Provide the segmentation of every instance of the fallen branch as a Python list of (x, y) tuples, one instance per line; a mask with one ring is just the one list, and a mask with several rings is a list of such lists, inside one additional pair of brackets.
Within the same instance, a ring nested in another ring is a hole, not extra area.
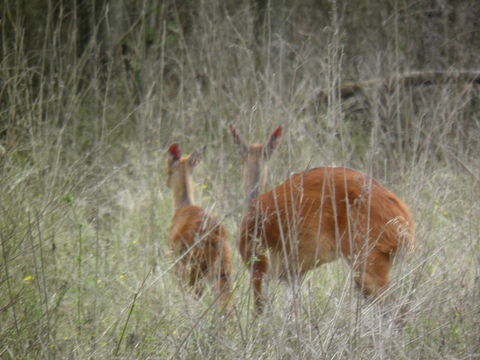
[(341, 85), (339, 89), (323, 89), (319, 91), (318, 97), (320, 102), (326, 101), (331, 91), (339, 91), (339, 94), (342, 99), (346, 99), (364, 91), (364, 89), (372, 86), (381, 87), (387, 90), (391, 90), (395, 85), (399, 83), (404, 86), (411, 86), (432, 85), (453, 82), (465, 82), (480, 85), (480, 71), (457, 71), (453, 72), (439, 71), (429, 71), (425, 72), (413, 72), (401, 74), (397, 74), (384, 78), (379, 78), (356, 82), (348, 82)]

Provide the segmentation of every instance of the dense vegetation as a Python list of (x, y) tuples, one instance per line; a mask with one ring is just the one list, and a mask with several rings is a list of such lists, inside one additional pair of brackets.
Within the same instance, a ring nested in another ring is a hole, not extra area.
[[(480, 4), (477, 0), (435, 1), (214, 0), (210, 1), (86, 0), (5, 0), (0, 3), (0, 359), (216, 358), (289, 359), (333, 358), (366, 359), (480, 358), (480, 207), (479, 203), (480, 103)], [(271, 160), (269, 189), (293, 172), (320, 165), (346, 165), (373, 175), (408, 203), (417, 222), (417, 248), (394, 268), (392, 293), (398, 301), (382, 307), (364, 301), (352, 285), (351, 275), (341, 261), (325, 265), (307, 276), (300, 292), (288, 300), (287, 285), (271, 279), (268, 290), (270, 302), (263, 316), (254, 316), (247, 272), (235, 251), (235, 310), (227, 315), (219, 313), (211, 290), (198, 300), (176, 280), (165, 239), (172, 211), (171, 193), (165, 186), (164, 168), (166, 147), (177, 141), (187, 153), (208, 143), (206, 159), (195, 171), (197, 201), (217, 215), (227, 227), (233, 247), (242, 209), (243, 188), (237, 155), (226, 130), (233, 123), (253, 142), (262, 142), (277, 125), (285, 126), (283, 142)]]

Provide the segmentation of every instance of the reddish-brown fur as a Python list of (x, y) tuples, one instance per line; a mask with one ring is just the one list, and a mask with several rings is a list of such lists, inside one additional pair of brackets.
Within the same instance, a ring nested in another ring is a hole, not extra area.
[(226, 230), (217, 219), (210, 215), (203, 209), (192, 204), (193, 198), (191, 191), (191, 172), (201, 157), (201, 154), (195, 153), (190, 156), (180, 158), (179, 146), (175, 144), (170, 147), (169, 152), (170, 157), (167, 166), (168, 178), (167, 183), (172, 189), (176, 207), (171, 223), (169, 233), (169, 245), (178, 260), (178, 267), (179, 273), (194, 289), (197, 295), (201, 295), (203, 291), (202, 279), (206, 278), (215, 283), (223, 304), (230, 308), (231, 276), (232, 255)]
[[(238, 246), (243, 260), (251, 266), (255, 301), (258, 310), (262, 310), (264, 303), (262, 288), (263, 278), (269, 267), (269, 261), (274, 264), (275, 272), (282, 278), (301, 277), (309, 270), (342, 256), (354, 271), (355, 281), (364, 294), (378, 296), (385, 290), (389, 282), (389, 274), (393, 258), (401, 247), (411, 248), (414, 244), (414, 224), (413, 219), (406, 205), (394, 194), (386, 189), (377, 181), (362, 173), (347, 168), (319, 167), (294, 175), (271, 191), (264, 193), (250, 201), (241, 222)], [(278, 132), (271, 136), (278, 138)], [(236, 142), (244, 140), (236, 138)]]
[(232, 256), (227, 233), (223, 226), (215, 218), (211, 216), (202, 209), (194, 205), (190, 205), (179, 209), (175, 212), (171, 222), (169, 242), (170, 247), (177, 257), (181, 257), (181, 271), (182, 277), (187, 278), (189, 283), (195, 290), (197, 295), (201, 295), (203, 288), (198, 281), (208, 276), (212, 281), (217, 282), (218, 292), (230, 292), (231, 266)]

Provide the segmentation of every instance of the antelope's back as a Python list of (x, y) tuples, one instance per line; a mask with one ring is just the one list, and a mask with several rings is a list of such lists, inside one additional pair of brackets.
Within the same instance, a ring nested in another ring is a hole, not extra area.
[[(254, 200), (249, 208), (248, 215), (244, 220), (251, 226), (242, 225), (246, 228), (256, 228), (255, 235), (263, 240), (270, 249), (277, 249), (292, 246), (281, 239), (298, 239), (299, 252), (317, 252), (325, 256), (319, 262), (332, 261), (337, 251), (337, 243), (341, 242), (341, 249), (344, 254), (357, 250), (367, 241), (381, 252), (394, 255), (399, 247), (412, 248), (414, 243), (414, 224), (413, 219), (406, 205), (394, 194), (382, 186), (379, 182), (365, 174), (347, 168), (327, 167), (320, 167), (294, 175), (271, 191), (263, 194)], [(355, 248), (351, 250), (351, 244), (355, 244)]]
[(228, 235), (225, 229), (216, 218), (210, 215), (203, 209), (197, 206), (191, 205), (177, 210), (173, 216), (170, 228), (170, 236), (169, 240), (170, 246), (175, 252), (184, 251), (191, 247), (196, 256), (204, 256), (212, 259), (221, 253), (224, 257), (231, 258), (231, 250), (228, 243)]

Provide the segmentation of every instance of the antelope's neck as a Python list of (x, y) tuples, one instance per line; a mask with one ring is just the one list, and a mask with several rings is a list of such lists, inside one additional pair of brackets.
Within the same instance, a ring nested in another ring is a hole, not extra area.
[(246, 186), (245, 189), (245, 205), (248, 206), (253, 199), (257, 197), (264, 192), (266, 176), (267, 170), (264, 164), (257, 160), (252, 159), (252, 161), (248, 161), (245, 168), (245, 181)]
[(187, 173), (179, 179), (178, 183), (173, 184), (172, 188), (173, 194), (174, 204), (175, 210), (179, 209), (186, 206), (193, 205), (194, 201), (193, 194), (193, 189), (191, 175)]

